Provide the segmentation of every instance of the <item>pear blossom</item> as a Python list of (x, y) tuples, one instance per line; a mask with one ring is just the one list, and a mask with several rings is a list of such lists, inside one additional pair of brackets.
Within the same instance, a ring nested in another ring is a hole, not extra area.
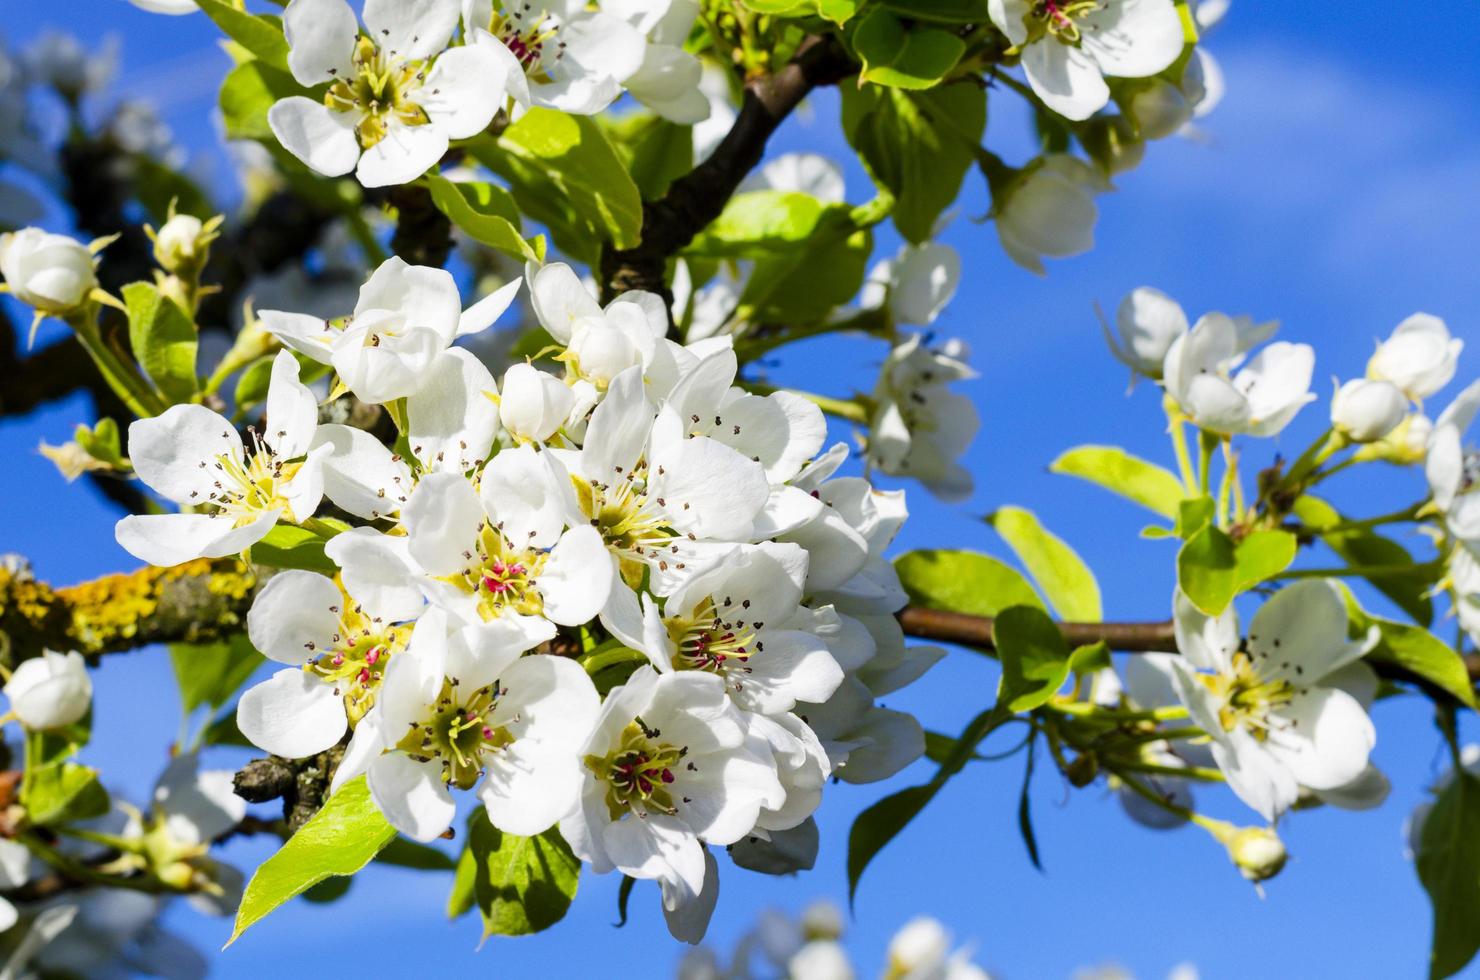
[(813, 633), (792, 627), (800, 611), (807, 557), (799, 545), (771, 543), (740, 547), (685, 580), (660, 606), (645, 594), (641, 611), (627, 606), (628, 622), (619, 622), (618, 610), (609, 608), (603, 619), (617, 636), (645, 653), (658, 671), (699, 670), (721, 676), (731, 697), (744, 709), (770, 715), (791, 710), (798, 701), (824, 702), (843, 680), (843, 673), (822, 639)]
[(575, 521), (569, 477), (548, 451), (539, 453), (527, 446), (502, 451), (484, 469), (477, 489), (458, 472), (433, 473), (420, 480), (402, 511), (408, 554), (421, 573), (419, 587), (458, 622), (469, 624), (500, 620), (529, 634), (534, 644), (554, 636), (554, 624), (576, 626), (593, 619), (606, 602), (613, 577), (613, 564), (597, 529)]
[(459, 19), (458, 0), (429, 0), (411, 5), (393, 0), (365, 0), (363, 11), (366, 33), (361, 35), (354, 13), (345, 0), (292, 0), (283, 12), (283, 24), (289, 47), (288, 64), (294, 78), (307, 89), (328, 82), (329, 91), (322, 101), (295, 95), (277, 101), (268, 112), (268, 124), (283, 147), (318, 173), (335, 178), (353, 171), (362, 186), (376, 187), (410, 182), (438, 163), (452, 139), (470, 138), (485, 129), (505, 99), (499, 62), (488, 48), (474, 44), (446, 48)]
[(1480, 479), (1476, 479), (1480, 464), (1473, 450), (1467, 451), (1463, 440), (1480, 407), (1480, 380), (1468, 385), (1436, 419), (1429, 439), (1425, 464), (1425, 472), (1433, 502), (1443, 516), (1447, 530), (1473, 551), (1480, 554), (1480, 491)]
[[(357, 724), (373, 707), (388, 663), (406, 648), (412, 630), (409, 622), (421, 614), (424, 602), (416, 590), (385, 588), (345, 574), (340, 581), (305, 570), (285, 570), (272, 577), (256, 596), (247, 618), (248, 634), (255, 648), (273, 661), (288, 666), (243, 693), (237, 707), (238, 728), (254, 745), (284, 758), (303, 758), (325, 750), (337, 743), (352, 724)], [(327, 543), (326, 554), (346, 567), (354, 567), (365, 538), (385, 539), (374, 551), (376, 568), (382, 575), (409, 578), (413, 568), (403, 537), (392, 539), (361, 527), (344, 533)]]
[(418, 620), (408, 653), (393, 660), (387, 670), (376, 711), (383, 752), (346, 763), (366, 773), (372, 799), (395, 827), (418, 841), (434, 840), (449, 827), (456, 809), (448, 788), (471, 789), (475, 786), (491, 823), (504, 832), (527, 837), (543, 832), (575, 807), (581, 784), (579, 755), (598, 713), (599, 698), (586, 672), (572, 660), (546, 654), (523, 655), (532, 645), (528, 636), (502, 622), (461, 627), (435, 608)]
[(1161, 380), (1166, 353), (1173, 343), (1189, 331), (1188, 318), (1180, 305), (1161, 290), (1142, 286), (1131, 291), (1119, 304), (1115, 317), (1120, 340), (1116, 340), (1107, 324), (1101, 319), (1102, 330), (1113, 355), (1133, 371), (1152, 379)]
[[(704, 845), (724, 846), (740, 840), (754, 827), (762, 809), (782, 806), (785, 794), (767, 746), (749, 730), (718, 677), (698, 670), (661, 674), (646, 665), (608, 694), (582, 753), (580, 805), (560, 821), (560, 831), (575, 852), (600, 875), (616, 869), (633, 878), (658, 880), (663, 888), (665, 910), (679, 915), (679, 926), (688, 905), (712, 903), (718, 884), (714, 865)], [(675, 927), (674, 915), (669, 914), (670, 928), (679, 938), (696, 941), (691, 929)]]
[(1226, 435), (1272, 436), (1281, 432), (1302, 406), (1315, 398), (1309, 391), (1315, 354), (1309, 345), (1277, 342), (1267, 346), (1231, 378), (1229, 365), (1237, 363), (1241, 353), (1241, 330), (1233, 318), (1216, 312), (1201, 317), (1189, 332), (1175, 340), (1167, 352), (1163, 368), (1166, 390), (1193, 423), (1205, 430)]
[(451, 274), (439, 268), (410, 265), (394, 255), (379, 266), (360, 290), (354, 312), (342, 323), (303, 314), (264, 310), (259, 315), (264, 326), (287, 347), (321, 363), (332, 365), (342, 383), (362, 401), (384, 403), (417, 393), (426, 382), (434, 363), (456, 338), (484, 331), (511, 305), (522, 281), (517, 279), (463, 311), (457, 286)]
[[(462, 0), (462, 18), (473, 47), (486, 52), (493, 61), (492, 75), (502, 87), (497, 101), (501, 107), (505, 92), (521, 110), (541, 105), (577, 115), (595, 115), (608, 107), (623, 93), (623, 84), (644, 69), (648, 46), (645, 35), (617, 13), (588, 9), (586, 5), (565, 0)], [(669, 94), (661, 67), (655, 62), (645, 79), (658, 99)]]
[(33, 226), (16, 232), (0, 235), (0, 271), (9, 292), (22, 302), (34, 308), (38, 314), (65, 316), (81, 309), (97, 286), (94, 251), (68, 236), (49, 233)]
[(117, 523), (114, 534), (120, 545), (140, 559), (163, 567), (202, 557), (223, 557), (239, 553), (264, 538), (280, 519), (296, 524), (311, 517), (321, 501), (324, 485), (323, 460), (330, 450), (327, 445), (313, 446), (317, 425), (317, 399), (300, 381), (297, 359), (281, 350), (273, 362), (263, 431), (253, 431), (250, 454), (236, 429), (222, 416), (200, 405), (177, 404), (159, 416), (131, 423), (127, 442), (134, 468), (145, 484), (181, 507), (198, 507), (195, 513), (126, 516)]
[[(0, 841), (0, 889), (9, 890), (17, 889), (24, 885), (31, 877), (32, 855), (26, 847), (18, 842), (7, 839)], [(17, 922), (20, 916), (14, 905), (7, 899), (0, 897), (0, 932), (9, 931)]]
[(1174, 685), (1193, 720), (1213, 737), (1212, 754), (1235, 793), (1270, 822), (1296, 802), (1302, 785), (1318, 791), (1339, 789), (1364, 775), (1376, 733), (1359, 698), (1334, 685), (1333, 675), (1369, 652), (1380, 638), (1374, 625), (1362, 639), (1348, 641), (1346, 604), (1339, 588), (1327, 580), (1309, 579), (1284, 588), (1261, 607), (1251, 623), (1246, 647), (1240, 648), (1238, 619), (1232, 608), (1215, 617), (1204, 615), (1178, 590), (1173, 618), (1182, 660), (1175, 662)]
[(1039, 275), (1046, 274), (1042, 258), (1065, 258), (1088, 252), (1093, 246), (1093, 231), (1099, 214), (1093, 197), (1112, 188), (1091, 164), (1069, 154), (1048, 154), (1031, 163), (1000, 188), (993, 186), (994, 214), (999, 238), (1004, 249), (1013, 261)]
[(1160, 140), (1181, 131), (1192, 119), (1194, 110), (1190, 100), (1182, 88), (1160, 78), (1151, 78), (1143, 81), (1135, 89), (1126, 108), (1127, 114), (1134, 120), (1138, 134), (1145, 140)]
[(1425, 461), (1429, 442), (1433, 429), (1433, 422), (1421, 412), (1414, 411), (1409, 413), (1383, 438), (1359, 447), (1352, 457), (1361, 461), (1380, 460), (1403, 466), (1420, 464)]
[(64, 727), (80, 720), (91, 708), (92, 684), (81, 654), (73, 650), (65, 654), (45, 649), (41, 656), (24, 660), (16, 668), (2, 689), (10, 704), (10, 710), (28, 730), (45, 731)]
[(973, 440), (980, 422), (975, 406), (967, 396), (951, 391), (947, 384), (979, 376), (965, 362), (969, 352), (963, 341), (951, 340), (936, 350), (926, 346), (923, 334), (912, 334), (891, 351), (884, 364), (874, 394), (875, 409), (867, 445), (867, 460), (887, 474), (914, 476), (941, 499), (951, 501), (965, 499), (973, 489), (971, 474), (957, 461)]
[[(662, 422), (644, 393), (641, 368), (634, 366), (617, 375), (592, 415), (581, 451), (561, 453), (573, 484), (580, 524), (593, 526), (616, 561), (613, 591), (637, 587), (646, 569), (652, 572), (651, 590), (658, 595), (669, 594), (681, 578), (697, 570), (696, 557), (713, 557), (717, 543), (749, 541), (771, 497), (763, 465), (721, 441), (718, 425), (714, 436), (684, 434), (684, 421), (669, 407)], [(776, 439), (773, 466), (790, 467), (789, 440)], [(731, 438), (752, 438), (743, 425), (737, 437), (733, 426), (724, 430)], [(713, 420), (701, 415), (694, 425)], [(697, 392), (712, 397), (718, 392)]]
[(1183, 51), (1183, 32), (1179, 15), (1171, 0), (1045, 0), (989, 0), (987, 11), (993, 23), (1021, 53), (1024, 71), (1035, 94), (1052, 110), (1071, 120), (1084, 120), (1106, 105), (1110, 92), (1102, 76), (1137, 78), (1155, 75), (1170, 66)]
[(194, 0), (128, 0), (135, 6), (142, 10), (149, 12), (174, 16), (189, 14), (195, 12), (200, 9)]
[(960, 281), (961, 263), (959, 254), (953, 247), (937, 242), (927, 242), (920, 244), (905, 244), (892, 259), (883, 260), (873, 267), (865, 283), (860, 305), (866, 309), (884, 306), (895, 324), (923, 326), (931, 325), (954, 296)]
[(618, 374), (629, 367), (641, 366), (645, 374), (663, 362), (672, 362), (671, 341), (666, 341), (667, 319), (660, 297), (640, 291), (628, 291), (603, 309), (568, 265), (551, 262), (530, 275), (530, 302), (541, 325), (565, 351), (560, 355), (570, 378), (588, 389), (587, 401), (594, 402)]
[(526, 363), (518, 363), (509, 367), (505, 373), (500, 391), (499, 414), (504, 428), (516, 441), (542, 443), (550, 439), (566, 421), (576, 405), (576, 397), (570, 387), (557, 378)]
[(694, 0), (608, 0), (601, 7), (603, 12), (620, 16), (647, 39), (640, 68), (623, 80), (623, 86), (631, 96), (666, 119), (680, 125), (692, 125), (707, 119), (711, 105), (699, 86), (704, 67), (697, 57), (684, 50), (684, 45), (698, 17), (700, 5)]
[(1368, 364), (1368, 376), (1373, 379), (1390, 381), (1398, 386), (1410, 398), (1419, 402), (1436, 393), (1451, 381), (1457, 369), (1457, 359), (1464, 346), (1464, 341), (1452, 337), (1443, 319), (1424, 313), (1416, 313), (1401, 322), (1387, 340), (1380, 343)]
[(1365, 379), (1353, 379), (1339, 386), (1334, 394), (1331, 405), (1331, 421), (1334, 429), (1352, 442), (1369, 443), (1384, 438), (1405, 419), (1408, 399), (1398, 386), (1388, 381)]
[(1467, 548), (1455, 548), (1448, 559), (1448, 576), (1454, 595), (1454, 612), (1460, 626), (1470, 637), (1472, 642), (1480, 644), (1480, 560)]
[(820, 845), (820, 835), (815, 819), (810, 816), (796, 827), (781, 831), (754, 829), (749, 835), (729, 847), (730, 858), (737, 866), (763, 874), (779, 876), (796, 874), (814, 868)]

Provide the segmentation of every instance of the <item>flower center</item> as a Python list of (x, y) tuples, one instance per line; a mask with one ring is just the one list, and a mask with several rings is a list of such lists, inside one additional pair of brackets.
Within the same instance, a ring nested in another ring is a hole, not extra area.
[(513, 743), (514, 739), (505, 727), (490, 725), (487, 721), (500, 697), (507, 693), (507, 689), (500, 689), (497, 681), (464, 694), (459, 691), (457, 678), (444, 678), (441, 690), (421, 721), (412, 723), (409, 730), (395, 747), (417, 758), (441, 761), (443, 782), (465, 790), (473, 787), (482, 773), (484, 754), (498, 751)]
[(645, 462), (639, 462), (626, 477), (615, 484), (600, 484), (573, 477), (578, 502), (590, 523), (601, 535), (608, 548), (619, 560), (624, 581), (634, 588), (639, 587), (645, 565), (656, 565), (666, 571), (670, 556), (679, 550), (670, 543), (675, 536), (662, 509), (667, 505), (663, 499), (649, 496)]
[(544, 64), (545, 48), (553, 42), (553, 58), (557, 61), (563, 57), (565, 42), (556, 40), (561, 24), (547, 11), (540, 11), (537, 16), (533, 16), (530, 3), (515, 0), (516, 6), (508, 12), (495, 12), (489, 31), (498, 38), (518, 60), (529, 78), (538, 82), (550, 82), (551, 78)]
[(253, 443), (251, 451), (241, 462), (226, 453), (216, 457), (214, 462), (200, 461), (200, 468), (215, 467), (219, 474), (206, 501), (216, 507), (210, 516), (225, 515), (238, 527), (249, 523), (265, 512), (276, 510), (286, 512), (294, 517), (290, 503), (283, 494), (283, 487), (294, 478), (302, 464), (283, 460), (262, 440), (254, 427), (249, 432)]
[(688, 750), (659, 741), (660, 731), (648, 727), (639, 717), (624, 729), (619, 745), (605, 757), (587, 756), (584, 761), (585, 766), (607, 785), (605, 799), (611, 819), (615, 822), (628, 812), (642, 816), (655, 812), (672, 815), (677, 812), (673, 794), (680, 765)]
[(360, 117), (356, 130), (362, 148), (369, 149), (385, 138), (393, 121), (414, 127), (430, 121), (425, 111), (412, 99), (426, 78), (426, 63), (421, 61), (394, 62), (370, 38), (360, 37), (353, 56), (354, 78), (335, 80), (324, 97), (325, 106), (335, 111), (357, 113)]
[(1219, 720), (1225, 732), (1246, 727), (1258, 741), (1266, 740), (1272, 728), (1269, 716), (1273, 710), (1291, 701), (1296, 693), (1294, 688), (1287, 680), (1265, 680), (1254, 670), (1252, 658), (1242, 650), (1233, 656), (1231, 671), (1215, 675), (1199, 675), (1199, 679), (1223, 702), (1219, 712)]
[(1029, 44), (1045, 36), (1050, 36), (1063, 43), (1073, 45), (1079, 44), (1082, 35), (1078, 21), (1104, 6), (1104, 0), (1037, 0), (1025, 18), (1029, 31)]
[[(368, 617), (362, 607), (347, 600), (344, 606), (330, 608), (340, 615), (338, 630), (333, 636), (334, 647), (323, 651), (303, 668), (327, 683), (332, 683), (344, 698), (346, 713), (352, 725), (357, 723), (373, 706), (387, 664), (392, 656), (404, 649), (410, 633), (409, 627), (385, 626), (379, 617)], [(315, 652), (316, 646), (310, 641), (308, 649)]]
[(717, 603), (713, 596), (704, 598), (689, 617), (679, 617), (663, 620), (668, 634), (677, 649), (671, 661), (675, 669), (702, 670), (722, 675), (738, 690), (743, 682), (743, 675), (751, 673), (748, 661), (753, 654), (763, 652), (763, 641), (756, 639), (756, 632), (765, 624), (758, 622), (746, 622), (741, 617), (751, 604), (749, 599), (736, 600), (727, 596)]
[(539, 615), (543, 609), (543, 599), (535, 581), (548, 557), (548, 552), (516, 547), (506, 539), (501, 530), (485, 522), (480, 532), (475, 550), (464, 554), (469, 563), (463, 571), (442, 579), (479, 598), (479, 612), (485, 620), (493, 620), (507, 610), (526, 615)]

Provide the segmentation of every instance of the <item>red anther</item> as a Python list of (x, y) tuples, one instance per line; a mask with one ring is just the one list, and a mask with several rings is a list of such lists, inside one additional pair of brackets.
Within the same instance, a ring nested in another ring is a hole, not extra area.
[(675, 778), (671, 770), (665, 768), (661, 773), (661, 779), (665, 784), (669, 784), (673, 783)]
[(358, 680), (361, 685), (369, 685), (371, 678), (370, 672), (366, 669), (362, 668), (358, 676)]
[(378, 647), (374, 647), (366, 654), (366, 663), (370, 665), (375, 665), (379, 660), (382, 654), (382, 649)]
[(342, 666), (344, 662), (344, 655), (341, 653), (336, 653), (331, 662), (337, 667)]
[(486, 740), (491, 740), (494, 736), (494, 730), (490, 727), (486, 726), (482, 728), (482, 737)]

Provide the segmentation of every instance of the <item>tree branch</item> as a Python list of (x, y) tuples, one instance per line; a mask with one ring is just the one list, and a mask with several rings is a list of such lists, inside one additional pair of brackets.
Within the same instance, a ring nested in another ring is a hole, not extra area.
[(641, 243), (629, 250), (603, 250), (600, 266), (604, 301), (632, 289), (651, 291), (671, 299), (665, 280), (666, 262), (719, 215), (741, 181), (760, 161), (770, 136), (804, 97), (816, 87), (834, 84), (856, 72), (858, 67), (833, 35), (814, 35), (804, 40), (789, 63), (774, 75), (756, 77), (747, 82), (742, 106), (733, 126), (711, 156), (686, 175), (673, 182), (662, 199), (644, 204)]
[(128, 650), (153, 643), (210, 642), (240, 631), (257, 588), (270, 573), (233, 559), (202, 559), (169, 568), (146, 567), (129, 573), (111, 575), (66, 588), (55, 589), (25, 572), (0, 568), (0, 659), (11, 664), (39, 655), (43, 649), (76, 650), (89, 656)]
[[(1060, 622), (1058, 628), (1071, 646), (1081, 646), (1103, 641), (1113, 650), (1131, 653), (1160, 652), (1176, 652), (1177, 648), (1172, 620), (1154, 622), (1112, 622), (1102, 623)], [(992, 634), (994, 618), (911, 606), (896, 614), (904, 632), (910, 636), (966, 646), (985, 651), (995, 650)], [(1427, 684), (1424, 680), (1395, 664), (1384, 662), (1370, 662), (1379, 675), (1398, 680)], [(1462, 654), (1471, 682), (1480, 681), (1480, 654)]]

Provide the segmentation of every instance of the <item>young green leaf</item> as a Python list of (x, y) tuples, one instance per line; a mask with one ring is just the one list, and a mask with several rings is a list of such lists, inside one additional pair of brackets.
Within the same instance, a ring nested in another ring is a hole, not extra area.
[[(1411, 554), (1401, 545), (1366, 528), (1331, 531), (1325, 530), (1342, 522), (1343, 518), (1327, 501), (1305, 494), (1295, 502), (1293, 513), (1305, 525), (1320, 533), (1321, 540), (1349, 564), (1355, 566), (1400, 566), (1414, 563)], [(1368, 581), (1424, 627), (1432, 623), (1434, 611), (1428, 592), (1433, 578), (1420, 572), (1421, 566), (1415, 565), (1415, 574), (1383, 574), (1366, 576)]]
[(459, 228), (477, 241), (494, 248), (518, 262), (543, 263), (544, 247), (542, 236), (526, 241), (519, 233), (519, 212), (512, 196), (502, 188), (485, 182), (455, 182), (435, 174), (428, 174), (424, 179), (435, 206)]
[(251, 563), (269, 567), (301, 569), (332, 575), (337, 572), (337, 567), (324, 553), (324, 539), (311, 531), (292, 525), (278, 524), (260, 541), (251, 548)]
[(1238, 581), (1237, 555), (1234, 543), (1228, 535), (1213, 525), (1207, 524), (1189, 538), (1180, 549), (1177, 560), (1178, 585), (1197, 608), (1209, 615), (1217, 615), (1227, 608), (1237, 591)]
[(34, 825), (43, 826), (87, 820), (105, 815), (110, 806), (108, 793), (98, 780), (98, 770), (71, 762), (59, 762), (27, 772), (21, 800), (26, 809), (29, 821)]
[(917, 550), (895, 558), (895, 569), (912, 603), (929, 608), (993, 617), (1008, 607), (1025, 605), (1045, 609), (1042, 601), (1025, 578), (1005, 563), (986, 555), (962, 550)]
[(342, 786), (321, 809), (258, 868), (246, 886), (227, 947), (243, 932), (285, 902), (331, 876), (350, 876), (364, 868), (397, 834), (372, 801), (363, 775)]
[(1181, 481), (1170, 471), (1133, 455), (1118, 447), (1086, 445), (1066, 451), (1050, 464), (1050, 471), (1089, 481), (1174, 521), (1185, 494)]
[(1070, 650), (1056, 624), (1040, 609), (1030, 606), (1016, 606), (1004, 610), (996, 616), (993, 625), (993, 640), (1003, 667), (997, 700), (1013, 712), (1025, 712), (1044, 705), (1058, 690), (1068, 677)]
[(1032, 512), (1018, 507), (1002, 507), (986, 519), (1002, 536), (1026, 568), (1048, 601), (1062, 618), (1069, 621), (1096, 622), (1102, 618), (1101, 596), (1094, 575), (1077, 554), (1064, 541), (1045, 529)]
[(227, 138), (271, 141), (276, 143), (267, 119), (267, 115), (273, 104), (283, 98), (302, 94), (302, 89), (290, 75), (258, 60), (250, 60), (239, 65), (226, 75), (219, 93), (219, 104), (225, 126)]
[(577, 890), (581, 864), (557, 829), (553, 828), (533, 837), (521, 837), (502, 833), (489, 823), (481, 807), (470, 817), (469, 846), (474, 858), (474, 895), (483, 919), (485, 937), (493, 935), (515, 936), (536, 933), (552, 926), (563, 918)]
[(966, 49), (965, 43), (951, 31), (906, 24), (884, 6), (875, 8), (859, 23), (853, 36), (853, 45), (864, 66), (859, 80), (902, 89), (928, 89), (934, 87), (960, 60)]
[(122, 291), (128, 311), (130, 344), (136, 358), (157, 388), (172, 403), (189, 402), (197, 392), (196, 362), (198, 343), (197, 329), (190, 315), (172, 299), (162, 295), (154, 284), (136, 281), (125, 286)]
[(1451, 783), (1442, 791), (1424, 821), (1419, 848), (1415, 860), (1416, 870), (1433, 906), (1433, 924), (1429, 976), (1433, 980), (1450, 977), (1465, 967), (1480, 949), (1480, 928), (1476, 927), (1475, 914), (1480, 905), (1480, 778), (1458, 768)]
[(1345, 590), (1350, 630), (1353, 637), (1365, 634), (1371, 626), (1377, 625), (1381, 636), (1379, 643), (1366, 657), (1371, 661), (1395, 665), (1451, 694), (1461, 703), (1475, 711), (1477, 704), (1465, 661), (1458, 652), (1422, 627), (1373, 616), (1359, 605), (1350, 590)]
[(198, 6), (226, 35), (239, 44), (257, 59), (270, 67), (283, 72), (288, 72), (288, 46), (280, 20), (276, 17), (251, 14), (223, 0), (196, 0)]
[(225, 641), (206, 644), (172, 644), (169, 648), (184, 712), (188, 714), (204, 703), (214, 710), (225, 704), (266, 659), (252, 647), (244, 632)]

